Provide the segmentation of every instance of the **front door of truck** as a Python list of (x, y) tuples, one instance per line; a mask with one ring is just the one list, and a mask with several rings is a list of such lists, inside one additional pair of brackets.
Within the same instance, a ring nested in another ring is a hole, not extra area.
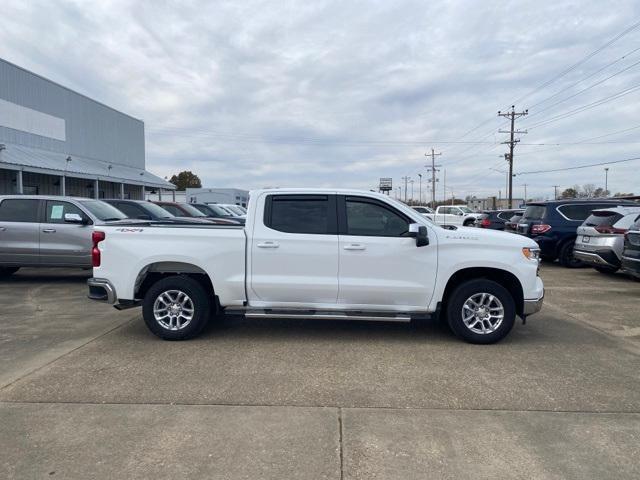
[[(65, 201), (47, 200), (46, 204), (44, 221), (40, 225), (40, 253), (42, 265), (57, 265), (91, 267), (91, 252), (92, 242), (91, 237), (92, 229), (88, 216), (74, 204)], [(64, 216), (69, 213), (77, 214), (87, 222), (83, 224), (65, 222)]]
[(416, 247), (416, 239), (409, 236), (409, 225), (414, 221), (389, 204), (377, 199), (358, 196), (338, 196), (338, 206), (340, 258), (338, 303), (345, 308), (352, 309), (385, 310), (425, 310), (431, 299), (435, 286), (437, 267), (437, 247), (435, 235), (431, 235), (429, 246)]
[(258, 200), (257, 211), (263, 211), (265, 215), (254, 218), (253, 234), (249, 241), (249, 299), (251, 304), (257, 306), (302, 306), (335, 304), (338, 292), (338, 264), (339, 260), (335, 195), (285, 194), (265, 194)]

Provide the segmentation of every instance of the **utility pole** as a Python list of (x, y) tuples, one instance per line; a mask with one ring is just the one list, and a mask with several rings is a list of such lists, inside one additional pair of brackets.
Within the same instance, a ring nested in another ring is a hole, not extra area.
[(414, 180), (412, 179), (410, 179), (409, 182), (411, 185), (411, 195), (410, 200), (412, 204), (414, 200)]
[(557, 190), (559, 187), (559, 185), (555, 185), (553, 186), (554, 188), (554, 200), (557, 200), (558, 198)]
[(404, 201), (406, 204), (407, 200), (407, 185), (410, 178), (409, 176), (404, 176), (400, 179), (403, 181), (404, 181)]
[(418, 173), (419, 181), (419, 199), (418, 204), (421, 205), (422, 205), (422, 201), (421, 186), (422, 174)]
[(607, 167), (604, 168), (605, 172), (605, 197), (607, 197), (609, 196), (608, 189), (608, 174), (609, 168)]
[(446, 169), (444, 169), (443, 188), (443, 199), (446, 203)]
[(441, 152), (436, 154), (432, 147), (431, 154), (425, 153), (425, 157), (431, 157), (431, 165), (425, 165), (427, 172), (431, 172), (432, 176), (431, 180), (432, 186), (432, 208), (436, 209), (435, 208), (436, 189), (435, 184), (437, 180), (436, 177), (436, 172), (440, 170), (436, 167), (441, 167), (441, 165), (435, 165), (435, 157), (443, 154)]
[(523, 183), (524, 189), (524, 198), (525, 196), (524, 200), (526, 204), (527, 200), (527, 185), (529, 185), (525, 183), (524, 185)]
[(521, 112), (515, 112), (515, 106), (512, 105), (511, 111), (504, 113), (498, 110), (498, 116), (501, 116), (510, 119), (510, 130), (508, 131), (499, 130), (499, 133), (510, 133), (510, 140), (502, 143), (509, 145), (509, 151), (508, 155), (509, 169), (508, 196), (508, 208), (513, 208), (512, 201), (513, 197), (512, 192), (513, 166), (515, 144), (521, 141), (513, 136), (516, 134), (528, 133), (525, 131), (515, 131), (515, 119), (524, 116), (528, 114), (528, 110)]

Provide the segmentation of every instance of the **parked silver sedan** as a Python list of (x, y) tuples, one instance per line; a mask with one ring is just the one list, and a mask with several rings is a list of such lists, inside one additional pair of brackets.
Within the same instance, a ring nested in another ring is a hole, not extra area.
[(574, 248), (574, 256), (586, 264), (603, 273), (612, 273), (620, 269), (624, 242), (624, 236), (628, 230), (640, 217), (640, 206), (638, 207), (618, 207), (594, 210), (577, 230), (577, 237)]

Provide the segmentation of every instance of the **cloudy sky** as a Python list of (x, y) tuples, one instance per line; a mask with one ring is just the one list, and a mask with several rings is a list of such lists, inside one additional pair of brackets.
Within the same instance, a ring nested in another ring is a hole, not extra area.
[[(188, 168), (198, 174), (206, 186), (253, 188), (268, 186), (323, 186), (375, 188), (379, 177), (393, 177), (396, 186), (404, 175), (415, 179), (413, 195), (418, 196), (418, 173), (426, 177), (424, 153), (433, 147), (442, 154), (438, 198), (443, 198), (445, 168), (447, 196), (505, 194), (505, 135), (497, 132), (507, 125), (497, 114), (515, 102), (517, 111), (529, 109), (529, 116), (517, 121), (517, 127), (529, 130), (515, 150), (514, 196), (523, 197), (525, 182), (529, 197), (553, 196), (553, 187), (589, 183), (604, 186), (604, 166), (537, 174), (523, 173), (640, 157), (640, 24), (640, 2), (630, 0), (614, 2), (545, 0), (527, 1), (470, 0), (423, 1), (118, 1), (82, 2), (3, 0), (0, 56), (145, 121), (148, 170), (163, 176)], [(640, 193), (640, 160), (608, 165), (610, 190)]]

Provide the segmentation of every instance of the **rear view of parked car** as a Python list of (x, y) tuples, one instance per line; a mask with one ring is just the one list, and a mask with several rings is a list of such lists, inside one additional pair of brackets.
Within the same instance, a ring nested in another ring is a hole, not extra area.
[(528, 203), (518, 226), (518, 233), (525, 235), (536, 241), (541, 249), (541, 257), (548, 261), (559, 260), (560, 264), (566, 267), (578, 267), (583, 265), (582, 261), (574, 256), (574, 246), (577, 234), (577, 229), (590, 215), (593, 210), (611, 208), (619, 206), (637, 206), (638, 204), (632, 201), (609, 199), (581, 199), (577, 200), (558, 200), (543, 202)]
[(623, 251), (621, 260), (621, 264), (623, 271), (639, 279), (640, 279), (640, 219), (635, 224), (630, 227), (629, 231), (625, 234)]
[(635, 222), (640, 219), (640, 206), (638, 207), (619, 207), (595, 210), (591, 214), (577, 230), (577, 237), (574, 249), (574, 254), (577, 259), (603, 273), (614, 273), (621, 267), (622, 254), (624, 246), (624, 236)]
[(484, 210), (476, 219), (475, 226), (481, 228), (486, 228), (496, 230), (505, 230), (505, 224), (517, 213), (521, 214), (524, 210), (520, 209), (506, 209), (504, 210)]
[(53, 196), (36, 196), (17, 195), (0, 197), (0, 277), (14, 273), (21, 267), (71, 267), (88, 268), (92, 266), (91, 254), (93, 225), (102, 225), (109, 222), (125, 219), (127, 217), (115, 208), (99, 200)]
[(524, 213), (524, 210), (519, 213), (514, 214), (509, 220), (505, 222), (504, 227), (504, 231), (515, 233), (517, 233), (518, 227), (518, 225)]

